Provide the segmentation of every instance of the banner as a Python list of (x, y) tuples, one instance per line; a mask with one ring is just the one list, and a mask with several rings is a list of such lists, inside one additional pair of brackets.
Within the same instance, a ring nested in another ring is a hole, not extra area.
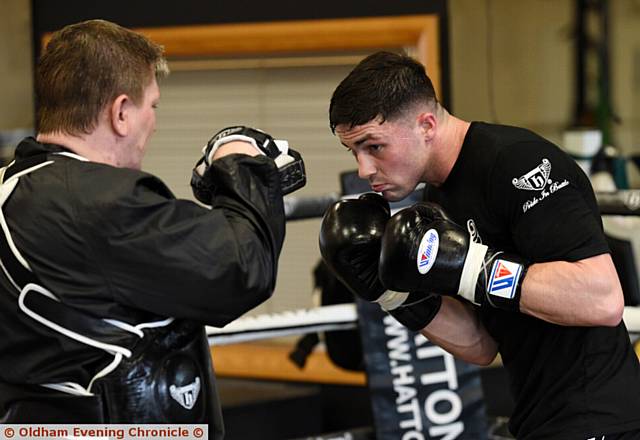
[(479, 367), (454, 359), (452, 355), (430, 342), (421, 334), (410, 331), (392, 317), (383, 312), (378, 305), (357, 300), (357, 308), (369, 388), (377, 440), (424, 440), (428, 439), (447, 440), (484, 440), (488, 438), (486, 410), (480, 379)]

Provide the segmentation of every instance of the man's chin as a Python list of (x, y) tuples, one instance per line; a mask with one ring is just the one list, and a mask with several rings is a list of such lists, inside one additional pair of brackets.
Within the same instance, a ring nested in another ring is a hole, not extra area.
[(387, 201), (392, 202), (396, 202), (401, 201), (406, 198), (410, 196), (413, 192), (413, 190), (406, 190), (399, 188), (391, 190), (386, 190), (382, 191), (382, 195)]
[(390, 190), (386, 190), (381, 193), (384, 198), (385, 199), (390, 202), (394, 202), (402, 200), (406, 195), (399, 194), (395, 191)]

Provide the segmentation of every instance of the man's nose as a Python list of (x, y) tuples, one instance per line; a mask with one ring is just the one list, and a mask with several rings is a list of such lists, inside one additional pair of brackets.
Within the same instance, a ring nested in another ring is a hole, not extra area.
[(372, 160), (363, 155), (357, 158), (358, 164), (358, 176), (362, 179), (368, 179), (376, 173), (376, 168)]

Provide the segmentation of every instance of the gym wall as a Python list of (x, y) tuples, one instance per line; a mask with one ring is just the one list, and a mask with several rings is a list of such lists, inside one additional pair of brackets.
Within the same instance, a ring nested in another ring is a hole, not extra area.
[(0, 0), (0, 131), (32, 127), (34, 122), (32, 67), (32, 30), (30, 0)]

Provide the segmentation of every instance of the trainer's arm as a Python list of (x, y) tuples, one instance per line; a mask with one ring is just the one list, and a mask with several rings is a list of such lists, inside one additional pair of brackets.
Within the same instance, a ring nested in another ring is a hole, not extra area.
[(497, 343), (490, 335), (480, 320), (476, 309), (471, 305), (450, 297), (443, 296), (440, 310), (436, 316), (421, 332), (426, 337), (435, 344), (441, 347), (456, 357), (470, 363), (481, 365), (488, 365), (495, 359), (497, 352)]
[(621, 321), (624, 307), (624, 298), (616, 270), (609, 254), (602, 254), (574, 262), (558, 261), (531, 265), (523, 282), (520, 311), (552, 323), (568, 326), (616, 326)]

